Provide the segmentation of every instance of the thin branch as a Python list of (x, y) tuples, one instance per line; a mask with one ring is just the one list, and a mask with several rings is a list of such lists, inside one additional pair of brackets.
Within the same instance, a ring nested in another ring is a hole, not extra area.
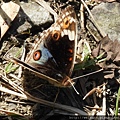
[(0, 91), (10, 94), (21, 97), (25, 99), (27, 99), (27, 97), (23, 94), (21, 94), (17, 92), (10, 90), (2, 86), (0, 86)]
[(69, 106), (56, 103), (41, 99), (42, 98), (37, 98), (31, 95), (27, 92), (23, 90), (23, 89), (13, 82), (7, 78), (5, 76), (1, 75), (2, 78), (11, 85), (18, 91), (22, 93), (22, 94), (15, 92), (11, 90), (6, 89), (8, 88), (1, 87), (0, 90), (4, 92), (18, 96), (28, 100), (42, 104), (48, 106), (59, 109), (64, 110), (70, 112), (74, 114), (82, 115), (86, 115), (88, 114), (83, 111), (77, 108)]
[(84, 19), (84, 6), (85, 5), (81, 4), (80, 11), (81, 19), (81, 23), (80, 21), (81, 25), (81, 30), (84, 31), (85, 31), (85, 27), (84, 24), (85, 26)]
[(106, 84), (104, 82), (103, 89), (103, 104), (102, 111), (103, 115), (106, 115)]

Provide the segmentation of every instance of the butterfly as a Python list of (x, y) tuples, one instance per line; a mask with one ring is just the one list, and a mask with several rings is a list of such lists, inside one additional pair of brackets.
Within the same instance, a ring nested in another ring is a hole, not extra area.
[(76, 56), (77, 38), (77, 21), (75, 12), (72, 6), (70, 6), (70, 5), (63, 10), (62, 10), (60, 15), (58, 17), (54, 24), (51, 25), (51, 27), (41, 33), (39, 37), (35, 39), (35, 41), (32, 45), (32, 47), (30, 51), (27, 55), (25, 61), (22, 61), (14, 57), (10, 57), (10, 60), (20, 65), (29, 70), (39, 77), (45, 80), (46, 80), (55, 86), (60, 87), (66, 87), (70, 86), (75, 83), (71, 80), (71, 78), (70, 77), (72, 73)]

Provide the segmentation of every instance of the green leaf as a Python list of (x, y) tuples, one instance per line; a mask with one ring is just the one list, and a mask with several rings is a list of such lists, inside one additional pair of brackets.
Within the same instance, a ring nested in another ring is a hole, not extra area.
[[(8, 73), (13, 72), (17, 70), (19, 66), (14, 64), (15, 63), (9, 62), (5, 67), (5, 72)], [(15, 55), (15, 57), (19, 57), (21, 53), (22, 49), (22, 46), (17, 52)]]
[(120, 97), (120, 86), (119, 88), (116, 101), (116, 106), (115, 115), (117, 118), (118, 114), (118, 110)]

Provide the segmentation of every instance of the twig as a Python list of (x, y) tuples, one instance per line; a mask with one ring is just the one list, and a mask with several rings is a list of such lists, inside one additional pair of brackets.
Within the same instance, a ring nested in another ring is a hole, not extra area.
[(15, 75), (10, 73), (9, 76), (19, 81), (20, 81), (22, 80)]
[(56, 103), (45, 100), (38, 98), (35, 97), (31, 95), (27, 92), (25, 91), (16, 84), (7, 78), (2, 75), (1, 77), (5, 79), (4, 80), (14, 87), (15, 89), (16, 87), (16, 90), (22, 93), (22, 94), (15, 92), (11, 90), (6, 89), (8, 88), (1, 87), (1, 89), (0, 90), (4, 92), (8, 92), (7, 93), (15, 95), (31, 101), (43, 104), (44, 105), (52, 107), (63, 110), (76, 114), (81, 115), (86, 115), (88, 114), (83, 111), (77, 108), (69, 106)]
[(101, 115), (106, 115), (106, 89), (105, 91), (106, 87), (105, 88), (106, 84), (107, 83), (103, 83), (103, 103), (102, 112), (103, 114)]
[(0, 111), (10, 115), (11, 113), (11, 115), (15, 114), (25, 118), (27, 119), (28, 118), (23, 115), (22, 114), (11, 111), (2, 109), (0, 109)]
[(10, 90), (2, 86), (0, 86), (0, 91), (11, 94), (17, 96), (27, 99), (27, 97), (23, 94), (21, 94), (17, 92)]
[(77, 108), (69, 106), (56, 103), (48, 101), (38, 98), (34, 97), (28, 93), (26, 91), (25, 93), (28, 99), (29, 100), (39, 103), (49, 106), (55, 108), (63, 110), (74, 113), (74, 114), (81, 115), (86, 115), (88, 114), (83, 111)]
[(81, 17), (81, 30), (84, 31), (85, 31), (85, 27), (84, 24), (85, 26), (84, 21), (84, 11), (83, 13), (84, 9), (84, 5), (82, 4), (81, 3), (80, 11), (81, 15), (80, 13)]
[(90, 29), (87, 24), (86, 27), (89, 31), (90, 33), (98, 43), (100, 41), (99, 38), (96, 37), (92, 31), (91, 29), (90, 31)]
[(33, 105), (33, 103), (29, 102), (24, 101), (26, 102), (19, 101), (17, 100), (18, 101), (10, 99), (7, 99), (4, 101), (9, 102), (19, 104), (28, 105), (29, 104)]
[(4, 81), (11, 85), (12, 87), (18, 91), (23, 94), (23, 92), (24, 90), (16, 84), (9, 79), (7, 77), (0, 74), (0, 75)]

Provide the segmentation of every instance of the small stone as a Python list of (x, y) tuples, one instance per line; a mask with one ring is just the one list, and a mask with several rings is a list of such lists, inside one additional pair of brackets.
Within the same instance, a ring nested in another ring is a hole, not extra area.
[(10, 110), (10, 111), (15, 109), (16, 107), (17, 106), (13, 103), (9, 103), (8, 106), (8, 110)]
[[(115, 40), (116, 39), (120, 41), (120, 3), (116, 2), (112, 2), (114, 3), (102, 3), (94, 7), (91, 11), (93, 16), (94, 16), (95, 20), (98, 24), (101, 29), (107, 36), (108, 33), (108, 35), (111, 40)], [(94, 29), (91, 24), (89, 27), (94, 30)]]
[(27, 31), (33, 28), (36, 29), (40, 28), (38, 27), (44, 25), (45, 27), (49, 27), (53, 21), (52, 17), (48, 11), (46, 9), (34, 2), (28, 1), (27, 3), (23, 2), (20, 2), (21, 9), (20, 10), (16, 18), (12, 24), (12, 26), (10, 28), (8, 33), (11, 35), (12, 34), (14, 35), (20, 33), (24, 33), (24, 31)]

